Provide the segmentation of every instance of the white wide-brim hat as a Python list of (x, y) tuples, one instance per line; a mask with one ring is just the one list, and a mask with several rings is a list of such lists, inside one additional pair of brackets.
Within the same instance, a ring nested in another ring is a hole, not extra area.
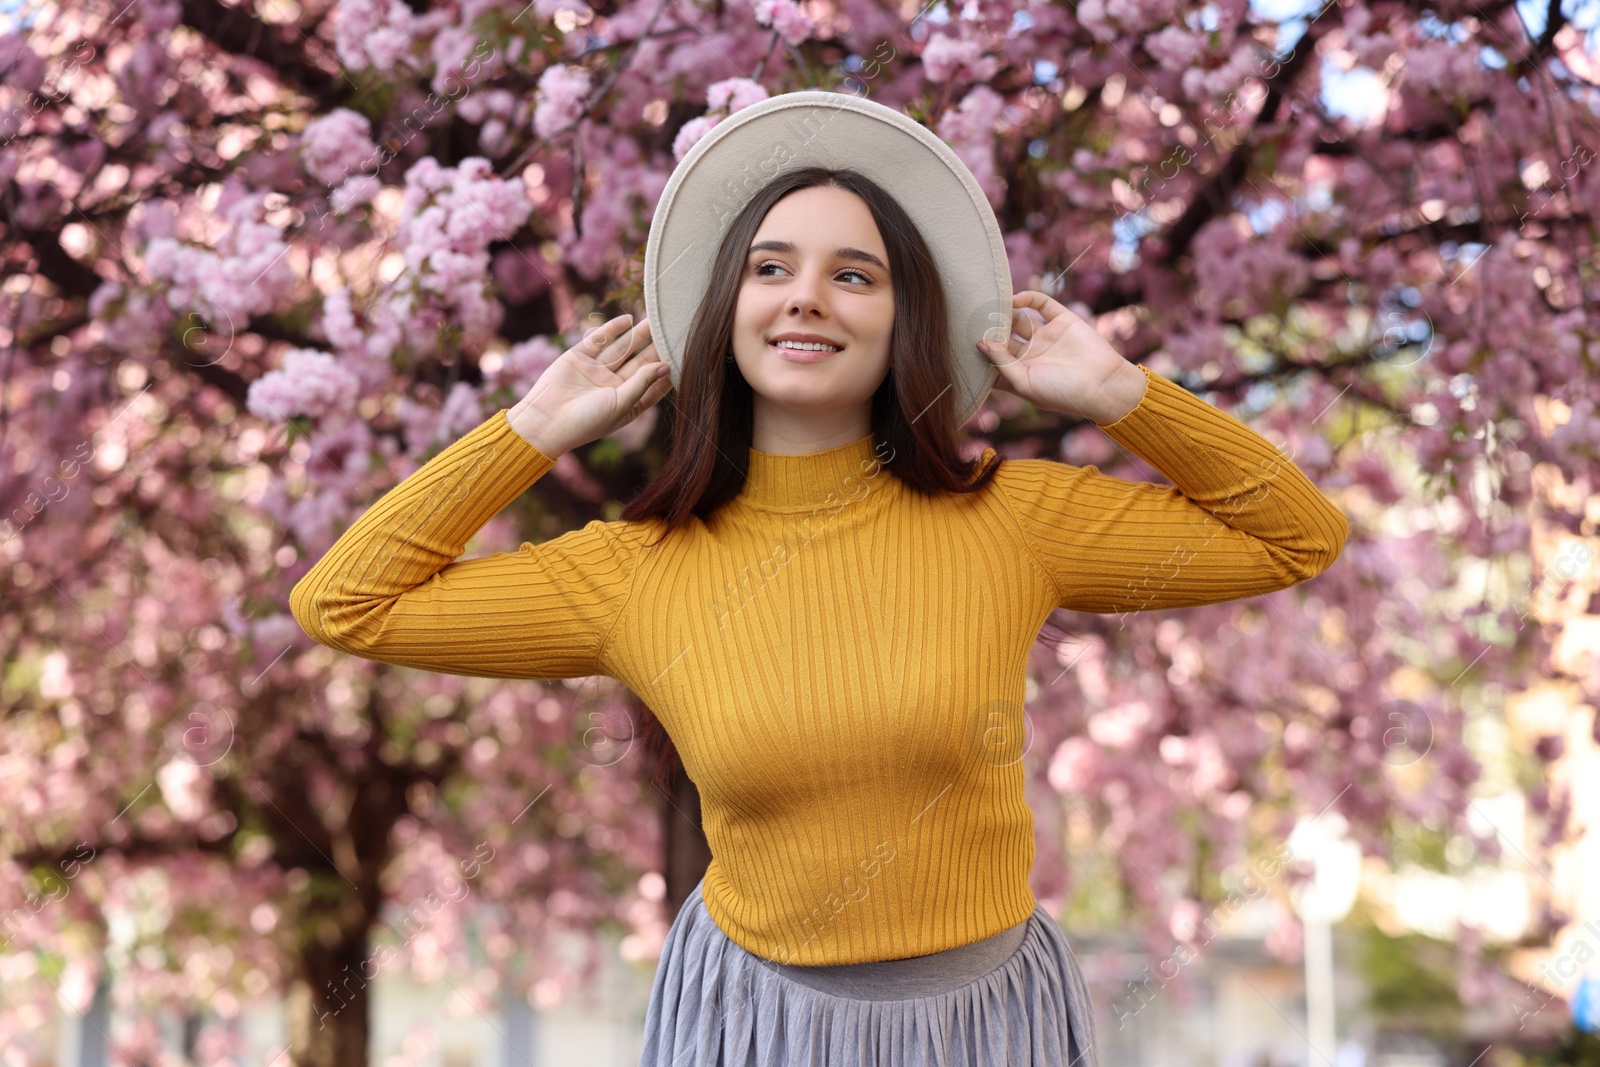
[(988, 394), (999, 372), (976, 348), (979, 339), (1006, 340), (1013, 321), (1011, 278), (1001, 230), (989, 202), (970, 170), (942, 140), (912, 119), (882, 104), (848, 94), (810, 90), (779, 95), (746, 107), (723, 119), (694, 144), (671, 174), (658, 203), (648, 236), (643, 282), (646, 311), (657, 352), (670, 369), (674, 387), (680, 386), (683, 356), (693, 316), (708, 286), (717, 249), (736, 215), (762, 186), (783, 171), (810, 165), (857, 170), (883, 187), (906, 211), (933, 253), (943, 284), (949, 323), (958, 427), (965, 425)]

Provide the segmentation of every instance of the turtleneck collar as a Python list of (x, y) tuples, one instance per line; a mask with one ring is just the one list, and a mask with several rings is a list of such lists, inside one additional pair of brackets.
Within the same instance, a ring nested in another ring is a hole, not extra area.
[(773, 454), (749, 448), (747, 480), (737, 500), (748, 506), (771, 511), (803, 511), (827, 505), (831, 493), (835, 503), (860, 500), (889, 475), (881, 459), (889, 458), (887, 447), (881, 452), (875, 450), (873, 434), (869, 433), (855, 441), (819, 452), (803, 454)]

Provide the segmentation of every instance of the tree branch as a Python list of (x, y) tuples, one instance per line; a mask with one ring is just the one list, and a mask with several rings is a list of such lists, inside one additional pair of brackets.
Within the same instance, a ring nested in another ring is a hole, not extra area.
[[(322, 113), (348, 96), (343, 87), (353, 88), (342, 71), (334, 75), (310, 63), (302, 50), (285, 42), (276, 26), (268, 26), (239, 7), (229, 7), (211, 0), (181, 0), (181, 22), (200, 33), (225, 52), (259, 59), (271, 67), (284, 82), (315, 98), (318, 104), (312, 110)], [(295, 26), (296, 34), (304, 32)]]
[(1162, 235), (1165, 248), (1163, 259), (1170, 266), (1187, 254), (1197, 232), (1215, 216), (1231, 208), (1232, 197), (1249, 166), (1257, 145), (1254, 133), (1261, 127), (1273, 122), (1286, 90), (1313, 56), (1321, 36), (1326, 32), (1314, 21), (1295, 46), (1293, 54), (1266, 83), (1266, 95), (1256, 121), (1256, 126), (1198, 193), (1180, 218)]

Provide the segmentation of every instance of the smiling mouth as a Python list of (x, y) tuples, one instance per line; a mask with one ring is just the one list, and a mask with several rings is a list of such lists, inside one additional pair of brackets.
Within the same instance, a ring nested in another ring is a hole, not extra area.
[(765, 343), (777, 349), (781, 349), (785, 352), (812, 352), (819, 355), (828, 355), (840, 352), (846, 347), (841, 344), (819, 344), (813, 341), (769, 341)]
[(768, 342), (768, 347), (777, 353), (780, 357), (793, 362), (818, 362), (841, 352), (843, 347), (825, 346), (807, 342)]

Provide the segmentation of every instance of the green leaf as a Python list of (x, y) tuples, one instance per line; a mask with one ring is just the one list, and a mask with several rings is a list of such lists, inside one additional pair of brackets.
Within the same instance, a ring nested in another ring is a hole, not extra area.
[(286, 424), (287, 438), (287, 444), (292, 446), (296, 439), (302, 437), (309, 438), (312, 428), (312, 419), (308, 416), (302, 415), (291, 418)]
[(621, 463), (624, 454), (620, 443), (614, 438), (609, 437), (601, 439), (594, 443), (584, 456), (585, 465), (598, 471), (613, 469)]

